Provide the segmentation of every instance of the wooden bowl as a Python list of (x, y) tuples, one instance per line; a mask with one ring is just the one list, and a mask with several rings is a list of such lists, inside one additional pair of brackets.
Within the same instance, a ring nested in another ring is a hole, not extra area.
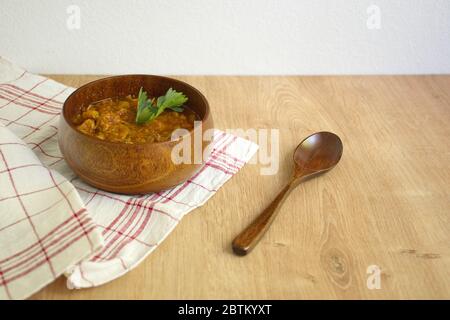
[[(141, 86), (151, 96), (163, 96), (170, 87), (185, 94), (188, 98), (188, 107), (197, 113), (202, 122), (202, 126), (197, 126), (181, 139), (190, 138), (192, 161), (194, 156), (194, 136), (203, 138), (203, 131), (213, 128), (213, 123), (208, 102), (201, 92), (184, 82), (166, 77), (150, 75), (120, 75), (97, 80), (82, 86), (72, 93), (65, 102), (59, 124), (58, 143), (65, 160), (74, 172), (83, 180), (93, 186), (111, 192), (127, 194), (139, 194), (156, 192), (173, 187), (183, 182), (195, 174), (204, 163), (176, 164), (171, 159), (172, 148), (180, 141), (157, 142), (138, 144), (130, 144), (106, 141), (84, 134), (77, 130), (72, 122), (73, 117), (78, 113), (83, 106), (87, 106), (91, 103), (103, 99), (124, 96), (137, 93)], [(202, 153), (209, 143), (202, 140), (201, 144), (197, 142), (202, 149)]]

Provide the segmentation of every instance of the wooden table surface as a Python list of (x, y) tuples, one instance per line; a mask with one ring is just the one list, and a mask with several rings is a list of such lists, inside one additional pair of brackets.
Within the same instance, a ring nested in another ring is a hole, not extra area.
[[(260, 164), (247, 165), (202, 207), (187, 215), (162, 245), (134, 270), (110, 283), (93, 289), (70, 291), (65, 288), (65, 279), (61, 278), (35, 295), (34, 299), (232, 299), (347, 299), (450, 298), (450, 76), (344, 76), (292, 77), (234, 77), (184, 76), (179, 78), (199, 88), (209, 100), (217, 128), (277, 128), (280, 133), (280, 166), (278, 174), (270, 176), (260, 175)], [(247, 257), (237, 257), (231, 252), (230, 244), (235, 235), (260, 213), (287, 180), (291, 172), (293, 150), (302, 139), (313, 132), (324, 130), (335, 132), (343, 139), (344, 155), (338, 166), (328, 174), (300, 185), (289, 197), (271, 228), (256, 249)], [(381, 289), (367, 288), (367, 267), (377, 265), (381, 270)], [(50, 76), (56, 80), (76, 87), (99, 77), (95, 76)]]

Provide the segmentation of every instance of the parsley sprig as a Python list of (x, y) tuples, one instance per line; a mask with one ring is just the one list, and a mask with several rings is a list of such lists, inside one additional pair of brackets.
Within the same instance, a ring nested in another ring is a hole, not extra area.
[(165, 95), (152, 100), (148, 99), (147, 91), (146, 93), (141, 86), (138, 96), (138, 101), (136, 119), (136, 124), (143, 124), (153, 120), (157, 117), (166, 109), (170, 109), (177, 112), (183, 112), (183, 106), (188, 99), (182, 92), (178, 92), (170, 88), (168, 90)]

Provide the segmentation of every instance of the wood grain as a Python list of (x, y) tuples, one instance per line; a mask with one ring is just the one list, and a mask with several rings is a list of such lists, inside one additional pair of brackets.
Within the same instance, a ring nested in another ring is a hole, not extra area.
[[(88, 290), (70, 291), (65, 288), (65, 281), (62, 277), (35, 295), (33, 299), (194, 299), (198, 298), (253, 299), (312, 299), (367, 299), (450, 298), (450, 76), (246, 77), (220, 77), (192, 76), (178, 78), (199, 88), (209, 100), (217, 128), (278, 128), (280, 132), (280, 170), (276, 176), (264, 176), (259, 173), (260, 165), (247, 165), (202, 207), (189, 214), (155, 252), (128, 274), (106, 285)], [(245, 257), (236, 257), (231, 250), (231, 240), (263, 210), (291, 175), (293, 149), (307, 135), (322, 130), (334, 132), (343, 139), (344, 154), (339, 165), (325, 176), (302, 183), (285, 202), (277, 218), (255, 251)], [(381, 290), (367, 289), (367, 267), (374, 264), (382, 269)], [(75, 87), (99, 77), (95, 76), (50, 76), (56, 80)]]

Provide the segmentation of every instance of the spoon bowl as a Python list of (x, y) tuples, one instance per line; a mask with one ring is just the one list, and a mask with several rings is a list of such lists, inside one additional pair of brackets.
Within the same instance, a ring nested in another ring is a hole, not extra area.
[(297, 147), (293, 157), (295, 165), (295, 171), (304, 172), (302, 170), (318, 172), (327, 171), (334, 167), (339, 161), (342, 155), (343, 149), (343, 145), (341, 139), (336, 134), (329, 132), (319, 132), (311, 135), (304, 139)]

